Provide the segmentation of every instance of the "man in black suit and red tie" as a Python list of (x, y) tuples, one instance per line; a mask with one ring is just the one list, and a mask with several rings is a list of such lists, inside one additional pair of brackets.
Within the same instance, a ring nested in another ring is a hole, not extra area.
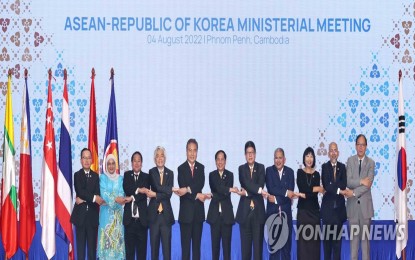
[(127, 260), (140, 259), (145, 260), (147, 253), (147, 238), (148, 234), (147, 213), (148, 210), (147, 205), (147, 195), (150, 186), (148, 174), (141, 171), (142, 167), (142, 156), (140, 152), (136, 151), (133, 154), (131, 158), (132, 166), (132, 170), (124, 172), (123, 187), (126, 197), (130, 197), (132, 201), (125, 204), (123, 218), (123, 222), (125, 229), (124, 234), (125, 240), (126, 258)]
[(85, 244), (87, 245), (88, 259), (96, 259), (96, 254), (97, 234), (99, 222), (99, 205), (100, 205), (106, 202), (100, 197), (100, 191), (99, 178), (98, 174), (90, 170), (92, 157), (90, 150), (87, 147), (81, 150), (81, 160), (82, 169), (74, 174), (74, 186), (77, 198), (77, 202), (74, 206), (71, 217), (71, 222), (75, 225), (76, 233), (77, 259), (81, 260), (85, 259)]
[(205, 183), (204, 166), (197, 161), (198, 144), (195, 139), (189, 139), (186, 146), (187, 159), (183, 164), (178, 167), (178, 183), (180, 188), (173, 189), (175, 193), (180, 196), (180, 201), (179, 220), (181, 235), (182, 257), (181, 259), (188, 260), (190, 259), (190, 244), (192, 244), (192, 259), (196, 260), (200, 259), (200, 252), (201, 242), (203, 223), (205, 219), (204, 202), (205, 200), (210, 198), (210, 195), (201, 193)]
[(148, 210), (148, 220), (150, 228), (151, 260), (159, 260), (160, 237), (162, 243), (163, 259), (167, 260), (171, 260), (171, 249), (172, 227), (175, 221), (174, 218), (170, 199), (172, 195), (174, 176), (173, 172), (165, 166), (166, 156), (165, 147), (157, 146), (154, 152), (154, 159), (156, 166), (149, 170), (151, 190), (148, 191), (147, 195), (150, 199)]
[(225, 169), (226, 163), (226, 153), (222, 150), (218, 150), (215, 155), (215, 159), (217, 170), (213, 171), (209, 174), (209, 182), (212, 195), (212, 199), (208, 209), (207, 221), (211, 227), (212, 253), (212, 260), (219, 260), (220, 254), (220, 242), (222, 238), (223, 258), (225, 260), (231, 260), (231, 249), (232, 227), (235, 222), (234, 217), (233, 208), (231, 200), (231, 192), (237, 192), (237, 189), (233, 187), (234, 178), (233, 173)]
[(345, 164), (337, 161), (339, 154), (337, 143), (333, 142), (329, 144), (329, 156), (330, 160), (322, 165), (322, 180), (323, 186), (326, 191), (323, 197), (321, 207), (321, 214), (323, 225), (323, 229), (325, 232), (323, 239), (324, 253), (324, 259), (329, 260), (333, 259), (336, 260), (340, 260), (341, 252), (341, 237), (343, 224), (346, 220), (347, 216), (344, 196), (340, 193), (346, 189), (347, 183), (347, 176)]
[[(241, 248), (242, 254), (242, 259), (249, 260), (253, 258), (256, 260), (262, 259), (263, 251), (264, 226), (265, 220), (265, 210), (264, 201), (262, 196), (262, 192), (265, 182), (265, 170), (264, 165), (256, 162), (256, 150), (255, 145), (252, 141), (248, 141), (245, 145), (245, 155), (247, 163), (240, 166), (238, 170), (241, 189), (238, 193), (240, 195), (240, 199), (236, 216), (236, 220), (240, 225)], [(252, 252), (252, 245), (253, 247), (253, 255)]]

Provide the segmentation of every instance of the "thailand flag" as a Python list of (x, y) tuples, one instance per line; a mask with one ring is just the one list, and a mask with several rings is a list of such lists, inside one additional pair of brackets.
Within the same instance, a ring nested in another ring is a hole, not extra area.
[(68, 258), (73, 260), (73, 240), (72, 225), (70, 221), (70, 217), (72, 212), (72, 170), (71, 147), (71, 141), (69, 133), (69, 106), (67, 84), (67, 72), (65, 68), (64, 73), (64, 87), (62, 107), (62, 114), (60, 138), (59, 157), (57, 183), (56, 214), (57, 218), (56, 227), (56, 234), (66, 241), (68, 244)]
[(395, 202), (395, 213), (397, 229), (396, 236), (396, 255), (397, 259), (405, 259), (405, 251), (407, 243), (408, 233), (407, 206), (407, 193), (406, 189), (407, 179), (407, 169), (405, 143), (405, 117), (403, 105), (404, 103), (403, 99), (402, 86), (402, 73), (403, 72), (399, 71), (399, 98), (398, 102), (399, 120), (398, 133), (397, 156), (397, 171), (394, 202)]
[(103, 172), (107, 172), (106, 165), (106, 159), (109, 154), (113, 154), (116, 159), (116, 173), (120, 174), (119, 173), (118, 141), (117, 126), (116, 104), (114, 86), (114, 71), (115, 70), (111, 69), (111, 76), (110, 80), (111, 84), (111, 93), (108, 113), (107, 124), (106, 134), (104, 148), (103, 168)]

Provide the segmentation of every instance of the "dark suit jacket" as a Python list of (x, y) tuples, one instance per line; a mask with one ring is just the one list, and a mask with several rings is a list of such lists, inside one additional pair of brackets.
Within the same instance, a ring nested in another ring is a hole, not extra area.
[(218, 170), (212, 171), (209, 175), (209, 182), (211, 191), (213, 195), (210, 204), (207, 216), (207, 222), (210, 224), (215, 224), (219, 216), (219, 202), (221, 205), (221, 210), (223, 219), (225, 224), (229, 224), (233, 225), (235, 223), (232, 203), (231, 200), (231, 193), (229, 192), (229, 188), (233, 187), (234, 178), (233, 173), (225, 169), (223, 173), (221, 178)]
[(127, 197), (134, 196), (135, 201), (127, 202), (124, 207), (123, 222), (124, 225), (128, 225), (131, 221), (132, 217), (131, 203), (136, 203), (138, 207), (140, 221), (142, 225), (147, 226), (147, 198), (146, 194), (140, 194), (142, 193), (135, 194), (136, 188), (150, 188), (148, 174), (141, 171), (138, 179), (137, 184), (135, 181), (134, 172), (130, 170), (124, 173), (123, 186), (124, 192)]
[(194, 169), (194, 175), (192, 178), (191, 170), (188, 161), (186, 161), (178, 167), (178, 183), (180, 188), (186, 187), (190, 187), (192, 194), (188, 193), (180, 197), (179, 223), (192, 223), (194, 219), (194, 221), (198, 222), (202, 222), (205, 220), (205, 216), (204, 203), (197, 199), (196, 198), (197, 193), (201, 193), (205, 183), (204, 166), (196, 161)]
[(279, 207), (281, 207), (281, 210), (288, 214), (292, 214), (291, 205), (291, 199), (285, 196), (288, 190), (294, 191), (295, 184), (294, 177), (294, 170), (286, 166), (283, 167), (283, 172), (280, 180), (279, 174), (277, 169), (274, 164), (273, 166), (267, 167), (266, 172), (266, 185), (268, 193), (276, 197), (276, 203), (272, 203), (267, 200), (267, 208), (266, 212), (267, 217), (271, 215), (279, 212)]
[(164, 183), (160, 184), (160, 174), (158, 168), (154, 167), (155, 168), (150, 169), (149, 173), (151, 190), (157, 193), (155, 198), (151, 198), (148, 207), (148, 221), (150, 224), (155, 221), (159, 205), (161, 202), (163, 209), (163, 213), (166, 217), (167, 221), (172, 225), (175, 223), (171, 204), (170, 200), (172, 195), (172, 190), (174, 177), (174, 173), (166, 167), (164, 167), (163, 178), (163, 182)]
[(71, 222), (76, 226), (82, 226), (86, 225), (97, 226), (99, 225), (99, 205), (93, 202), (94, 195), (100, 195), (100, 191), (99, 178), (98, 174), (90, 170), (90, 178), (87, 178), (83, 168), (74, 174), (74, 185), (76, 196), (85, 201), (84, 203), (79, 204), (75, 204), (71, 216)]
[(241, 187), (247, 191), (248, 196), (241, 196), (238, 207), (236, 217), (236, 222), (242, 224), (246, 221), (251, 210), (250, 207), (251, 200), (253, 200), (255, 205), (256, 212), (258, 212), (256, 217), (261, 224), (265, 224), (265, 207), (263, 198), (262, 194), (258, 194), (259, 187), (264, 188), (265, 180), (265, 170), (264, 165), (256, 162), (255, 161), (254, 166), (253, 174), (251, 179), (248, 163), (240, 166), (238, 170)]
[(334, 180), (334, 174), (332, 165), (330, 160), (322, 165), (322, 180), (323, 186), (326, 191), (323, 197), (321, 207), (321, 215), (322, 219), (325, 224), (340, 224), (344, 222), (347, 218), (344, 195), (337, 194), (337, 189), (344, 190), (347, 185), (347, 181), (346, 168), (344, 164), (340, 162), (336, 162), (336, 180)]

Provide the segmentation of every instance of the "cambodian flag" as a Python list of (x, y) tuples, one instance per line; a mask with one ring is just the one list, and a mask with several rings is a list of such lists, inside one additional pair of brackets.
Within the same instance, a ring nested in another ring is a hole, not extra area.
[(407, 179), (407, 169), (405, 143), (405, 117), (403, 105), (402, 80), (402, 73), (403, 72), (399, 71), (399, 87), (398, 114), (399, 118), (398, 133), (397, 156), (397, 171), (394, 202), (395, 202), (395, 213), (397, 229), (396, 236), (396, 255), (397, 259), (406, 259), (405, 255), (405, 251), (407, 243), (408, 235), (407, 204), (407, 193), (406, 189)]
[(118, 143), (117, 124), (116, 105), (114, 85), (114, 71), (115, 70), (111, 69), (111, 76), (110, 80), (111, 84), (111, 93), (108, 113), (107, 124), (106, 134), (104, 146), (103, 171), (103, 172), (107, 172), (106, 165), (106, 159), (109, 154), (113, 154), (116, 159), (116, 171), (119, 175), (119, 159), (118, 155), (119, 155)]

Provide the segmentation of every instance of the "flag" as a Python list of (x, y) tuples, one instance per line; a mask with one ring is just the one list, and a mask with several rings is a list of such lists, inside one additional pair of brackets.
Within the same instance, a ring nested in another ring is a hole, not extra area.
[(397, 160), (397, 172), (395, 190), (395, 196), (394, 200), (395, 204), (395, 211), (397, 227), (398, 227), (396, 234), (396, 256), (398, 259), (405, 258), (405, 249), (407, 244), (408, 232), (407, 207), (407, 194), (406, 190), (407, 178), (407, 172), (405, 136), (405, 117), (403, 105), (404, 103), (403, 99), (402, 86), (402, 73), (403, 72), (399, 71), (399, 92), (398, 109), (399, 123), (398, 127)]
[(97, 173), (99, 173), (98, 147), (97, 134), (96, 108), (95, 97), (94, 81), (95, 77), (95, 71), (93, 67), (92, 71), (91, 82), (90, 103), (89, 127), (88, 147), (91, 152), (92, 159), (91, 166), (91, 170)]
[(64, 86), (62, 108), (62, 114), (60, 138), (59, 157), (57, 181), (56, 213), (57, 218), (56, 227), (56, 234), (68, 243), (69, 249), (68, 253), (69, 259), (73, 259), (73, 238), (72, 225), (70, 221), (70, 217), (72, 212), (72, 170), (71, 147), (71, 141), (69, 133), (69, 106), (67, 86), (67, 72), (65, 68), (64, 73)]
[(2, 190), (2, 214), (1, 218), (2, 240), (5, 250), (7, 258), (11, 258), (17, 250), (17, 203), (16, 180), (15, 158), (14, 133), (11, 91), (11, 70), (9, 70), (8, 76), (7, 91), (5, 115), (3, 154), (3, 166), (2, 171), (3, 175), (2, 182), (3, 183)]
[(52, 73), (49, 68), (49, 76), (48, 91), (47, 104), (45, 128), (44, 146), (43, 147), (44, 159), (42, 163), (41, 199), (40, 222), (42, 229), (41, 242), (46, 254), (47, 258), (50, 259), (55, 255), (56, 248), (55, 235), (55, 200), (57, 172), (55, 141), (53, 122), (54, 120), (52, 106), (52, 92), (51, 87)]
[(23, 92), (22, 111), (21, 128), (20, 151), (20, 163), (19, 186), (19, 228), (19, 245), (22, 251), (28, 256), (30, 246), (36, 231), (33, 190), (32, 179), (31, 141), (30, 114), (30, 108), (29, 95), (27, 81), (27, 68), (25, 71), (25, 88)]
[(113, 154), (116, 159), (116, 171), (119, 175), (119, 173), (118, 140), (117, 127), (116, 103), (115, 97), (114, 82), (114, 71), (115, 70), (111, 69), (111, 76), (110, 80), (111, 84), (111, 93), (108, 113), (107, 122), (106, 134), (104, 147), (103, 168), (103, 172), (108, 172), (106, 168), (106, 159), (109, 154)]

